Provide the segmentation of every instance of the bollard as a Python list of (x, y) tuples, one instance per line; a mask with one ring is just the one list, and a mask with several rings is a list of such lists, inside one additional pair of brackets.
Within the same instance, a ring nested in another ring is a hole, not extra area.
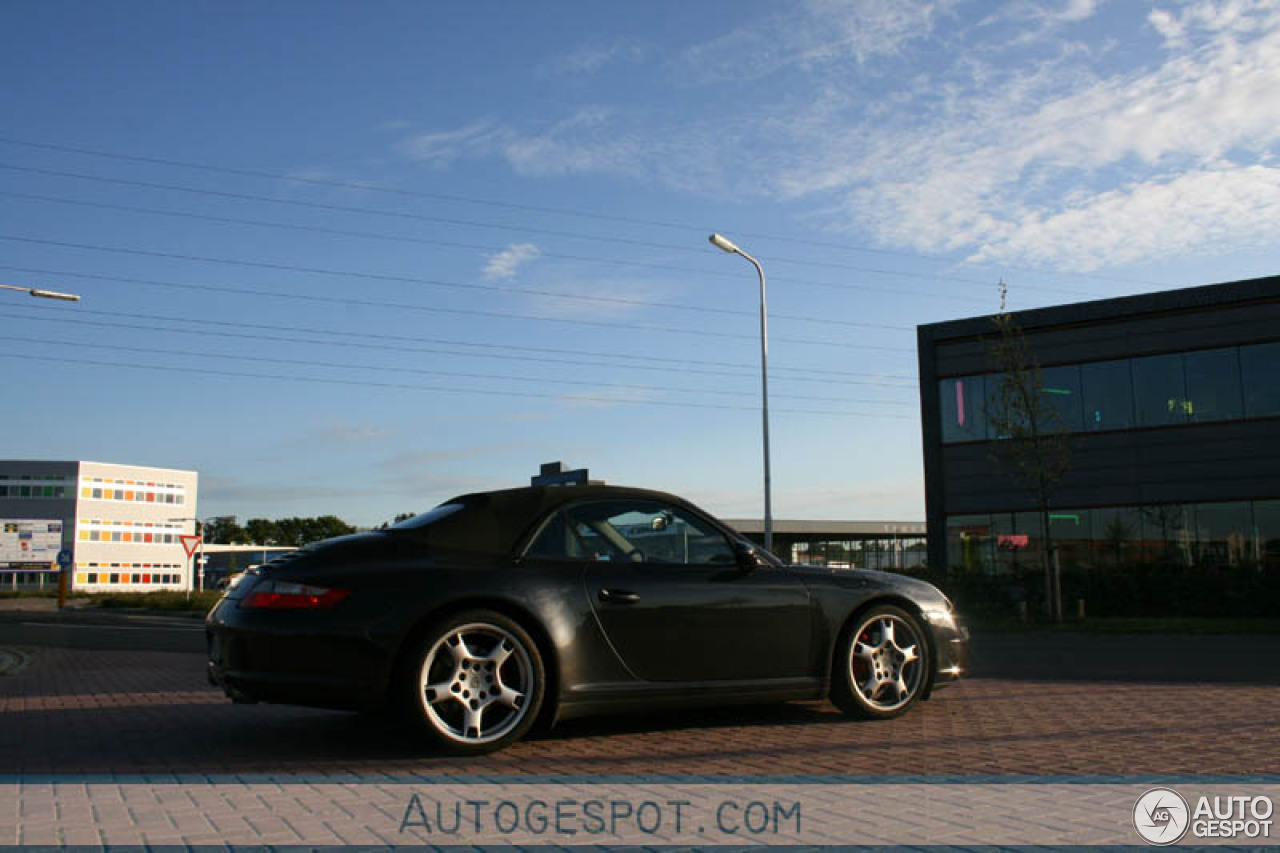
[(1081, 598), (1076, 600), (1077, 608), (1077, 619), (1081, 621), (1085, 620), (1086, 614), (1085, 600)]

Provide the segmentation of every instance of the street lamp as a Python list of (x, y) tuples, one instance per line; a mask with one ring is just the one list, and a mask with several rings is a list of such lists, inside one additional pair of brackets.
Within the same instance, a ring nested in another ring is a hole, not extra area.
[(78, 301), (82, 298), (77, 294), (72, 294), (29, 287), (0, 284), (0, 289), (12, 290), (16, 291), (25, 292), (35, 297), (66, 301)]
[(765, 274), (761, 265), (756, 259), (741, 249), (734, 243), (718, 233), (709, 236), (709, 241), (718, 248), (730, 254), (737, 254), (751, 263), (758, 273), (760, 293), (761, 367), (762, 389), (762, 414), (764, 481), (764, 545), (766, 550), (773, 551), (773, 530), (771, 506), (771, 487), (767, 363), (767, 318)]

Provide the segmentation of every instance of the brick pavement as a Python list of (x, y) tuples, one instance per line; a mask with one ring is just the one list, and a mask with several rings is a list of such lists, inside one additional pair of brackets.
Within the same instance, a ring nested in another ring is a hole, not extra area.
[(462, 760), (434, 755), (403, 730), (359, 715), (277, 706), (234, 706), (204, 682), (202, 656), (182, 653), (101, 651), (43, 648), (21, 674), (0, 678), (0, 767), (10, 774), (196, 773), (201, 774), (277, 773), (576, 774), (1274, 774), (1280, 747), (1280, 720), (1275, 713), (1280, 687), (1259, 685), (1062, 682), (972, 679), (944, 691), (903, 718), (881, 723), (850, 722), (824, 702), (572, 721), (547, 734), (490, 757)]

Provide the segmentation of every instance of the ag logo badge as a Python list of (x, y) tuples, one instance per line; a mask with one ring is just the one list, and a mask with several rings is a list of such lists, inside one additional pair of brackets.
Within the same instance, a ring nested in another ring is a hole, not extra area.
[(1145, 841), (1154, 845), (1170, 845), (1180, 840), (1186, 833), (1190, 823), (1190, 809), (1184, 798), (1173, 790), (1166, 788), (1154, 788), (1143, 794), (1136, 802), (1133, 811), (1134, 826)]

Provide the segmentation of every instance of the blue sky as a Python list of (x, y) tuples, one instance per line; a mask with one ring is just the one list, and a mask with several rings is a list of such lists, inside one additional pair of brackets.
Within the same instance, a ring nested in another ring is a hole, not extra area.
[(464, 491), (521, 484), (543, 461), (564, 460), (609, 481), (678, 491), (725, 517), (761, 514), (757, 289), (751, 266), (710, 247), (706, 234), (721, 230), (763, 261), (768, 272), (775, 517), (921, 519), (923, 498), (914, 326), (995, 311), (1002, 279), (1015, 309), (1274, 274), (1280, 230), (1280, 7), (1272, 1), (864, 0), (860, 2), (708, 2), (677, 4), (8, 3), (0, 6), (0, 79), (6, 80), (0, 138), (0, 281), (81, 293), (78, 305), (0, 293), (0, 359), (6, 380), (3, 457), (95, 460), (198, 469), (201, 515), (277, 516), (333, 513), (366, 526)]

